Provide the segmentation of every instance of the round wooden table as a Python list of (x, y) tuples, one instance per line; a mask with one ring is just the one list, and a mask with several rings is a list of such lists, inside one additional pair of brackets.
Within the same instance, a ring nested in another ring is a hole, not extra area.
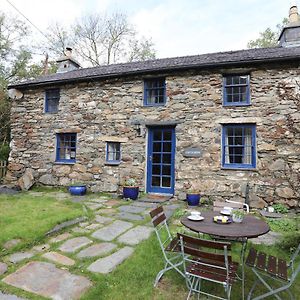
[(202, 212), (201, 215), (205, 219), (201, 221), (194, 221), (190, 220), (186, 217), (181, 218), (181, 223), (186, 227), (195, 232), (200, 233), (204, 233), (212, 236), (216, 238), (225, 239), (229, 241), (236, 241), (242, 243), (241, 257), (242, 277), (242, 299), (245, 299), (245, 282), (244, 261), (247, 242), (249, 238), (254, 238), (267, 233), (270, 229), (267, 223), (260, 219), (251, 215), (245, 215), (242, 223), (238, 223), (220, 224), (213, 221), (214, 216), (220, 215), (219, 212), (208, 211), (210, 212)]
[(254, 238), (267, 233), (270, 229), (267, 223), (260, 219), (251, 215), (245, 215), (242, 223), (219, 224), (214, 222), (213, 219), (214, 216), (221, 215), (217, 212), (208, 211), (210, 212), (202, 212), (201, 215), (205, 219), (201, 221), (192, 221), (185, 217), (181, 218), (181, 223), (188, 228), (193, 231), (226, 238), (234, 240), (235, 239), (245, 239)]

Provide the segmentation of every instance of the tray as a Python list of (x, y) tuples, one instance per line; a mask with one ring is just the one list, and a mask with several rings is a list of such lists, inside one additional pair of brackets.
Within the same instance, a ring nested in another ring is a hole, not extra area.
[[(233, 222), (231, 217), (219, 216), (215, 216), (214, 218), (213, 216), (213, 221), (218, 224), (224, 225), (225, 224), (229, 224)], [(222, 221), (223, 218), (226, 218), (226, 222)]]

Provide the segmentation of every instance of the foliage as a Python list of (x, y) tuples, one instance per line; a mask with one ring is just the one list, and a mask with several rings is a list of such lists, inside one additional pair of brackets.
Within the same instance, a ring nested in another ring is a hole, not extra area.
[(288, 208), (283, 204), (279, 203), (277, 204), (273, 204), (272, 206), (274, 209), (276, 213), (281, 213), (283, 214), (288, 213)]
[(288, 19), (284, 18), (282, 22), (282, 23), (276, 25), (276, 29), (274, 31), (270, 28), (268, 28), (262, 32), (259, 33), (259, 38), (258, 38), (254, 40), (250, 40), (247, 45), (248, 48), (261, 48), (274, 47), (278, 45), (278, 39), (280, 34), (283, 27), (288, 24)]
[(125, 186), (132, 186), (133, 187), (137, 185), (136, 179), (134, 178), (128, 178), (125, 182)]
[(245, 214), (244, 211), (240, 210), (233, 210), (232, 214), (236, 216), (238, 218), (243, 218)]
[(5, 144), (0, 145), (0, 161), (3, 160), (7, 160), (8, 158), (10, 149), (8, 144), (4, 143)]
[(267, 219), (267, 221), (269, 225), (271, 230), (273, 231), (286, 233), (290, 232), (294, 232), (298, 230), (299, 228), (298, 229), (299, 218), (283, 218), (281, 219)]
[(300, 242), (300, 232), (298, 231), (296, 232), (295, 232), (284, 235), (283, 236), (280, 240), (278, 244), (278, 245), (282, 250), (287, 251), (293, 252), (296, 249)]

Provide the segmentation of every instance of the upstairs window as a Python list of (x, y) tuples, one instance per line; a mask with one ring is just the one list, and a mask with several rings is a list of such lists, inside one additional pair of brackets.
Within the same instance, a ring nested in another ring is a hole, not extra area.
[(255, 140), (256, 132), (256, 126), (253, 124), (230, 124), (226, 125), (223, 125), (222, 138), (222, 166), (230, 168), (256, 168), (256, 144)]
[(50, 89), (45, 91), (45, 113), (57, 113), (58, 111), (59, 102), (60, 96), (60, 90), (58, 89)]
[(249, 79), (249, 75), (229, 75), (224, 77), (223, 82), (224, 86), (223, 93), (224, 93), (223, 98), (223, 105), (226, 106), (238, 106), (249, 105), (250, 103), (250, 92)]
[(60, 162), (64, 162), (75, 163), (76, 159), (76, 133), (61, 133), (57, 134), (57, 140), (56, 157), (56, 161)]
[(163, 78), (156, 78), (154, 79), (148, 79), (144, 81), (144, 105), (149, 106), (155, 106), (164, 105), (166, 102), (166, 92), (165, 79)]
[(107, 142), (106, 151), (106, 162), (110, 164), (119, 164), (121, 160), (121, 146), (119, 142)]

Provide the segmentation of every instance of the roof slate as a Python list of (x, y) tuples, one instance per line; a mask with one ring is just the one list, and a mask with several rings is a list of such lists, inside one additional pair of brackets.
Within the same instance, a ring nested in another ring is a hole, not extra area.
[(128, 75), (141, 74), (147, 74), (185, 69), (217, 67), (224, 66), (229, 66), (270, 62), (276, 62), (290, 60), (300, 60), (300, 47), (292, 47), (288, 48), (280, 47), (264, 48), (212, 53), (190, 56), (179, 57), (159, 59), (119, 64), (115, 64), (89, 68), (85, 68), (63, 73), (57, 73), (9, 85), (9, 88), (25, 88), (35, 86), (40, 86), (65, 83), (76, 81), (87, 81), (90, 79), (113, 77), (120, 77)]

